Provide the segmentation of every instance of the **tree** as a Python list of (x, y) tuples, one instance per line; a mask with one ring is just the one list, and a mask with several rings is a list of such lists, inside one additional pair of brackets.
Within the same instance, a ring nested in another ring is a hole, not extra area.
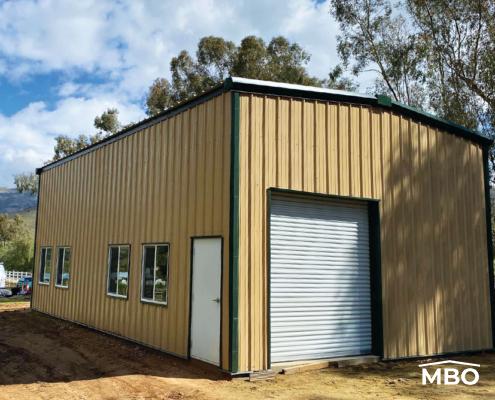
[(14, 176), (14, 181), (16, 188), (19, 193), (28, 192), (34, 194), (38, 192), (38, 176), (34, 173), (22, 173)]
[(203, 75), (211, 78), (211, 84), (221, 81), (228, 77), (230, 72), (232, 70), (237, 50), (235, 43), (219, 37), (210, 36), (201, 38), (198, 44), (197, 57), (198, 64), (202, 70)]
[(99, 116), (95, 117), (94, 122), (94, 126), (101, 131), (108, 135), (117, 133), (121, 126), (118, 117), (119, 111), (115, 108), (110, 108), (105, 111)]
[(424, 46), (427, 50), (427, 72), (432, 93), (431, 106), (439, 115), (463, 124), (474, 129), (479, 129), (490, 135), (494, 125), (495, 104), (495, 4), (491, 1), (482, 0), (476, 1), (458, 0), (453, 7), (450, 1), (440, 0), (429, 1), (419, 0), (407, 0), (407, 10), (417, 29)]
[[(268, 76), (265, 78), (269, 80), (313, 86), (322, 86), (322, 81), (318, 78), (309, 76), (305, 66), (310, 62), (310, 56), (298, 43), (291, 43), (285, 38), (280, 36), (272, 39), (266, 49), (266, 60)], [(241, 76), (239, 70), (239, 74), (234, 71), (234, 75)]]
[(422, 72), (424, 50), (420, 43), (416, 34), (410, 28), (406, 19), (401, 14), (393, 15), (391, 2), (386, 0), (331, 0), (331, 13), (340, 25), (341, 34), (337, 38), (338, 52), (343, 64), (346, 68), (350, 67), (354, 75), (358, 75), (364, 72), (372, 71), (378, 74), (379, 78), (375, 86), (375, 90), (389, 95), (396, 100), (410, 105), (421, 106), (425, 105), (424, 92), (424, 76)]
[(0, 214), (0, 243), (3, 248), (8, 242), (20, 237), (27, 233), (24, 221), (21, 216), (17, 215), (10, 217), (6, 214)]
[(337, 65), (334, 69), (330, 71), (328, 79), (324, 81), (324, 86), (331, 89), (344, 90), (354, 92), (358, 90), (358, 84), (349, 77), (344, 76), (344, 70), (341, 65)]
[(167, 79), (161, 78), (157, 78), (153, 83), (149, 89), (148, 95), (146, 100), (147, 114), (151, 116), (151, 115), (155, 115), (166, 109), (171, 107), (174, 104), (172, 100), (171, 88), (170, 84)]
[(11, 270), (28, 271), (32, 270), (34, 251), (33, 240), (30, 235), (22, 216), (17, 215), (10, 217), (6, 214), (0, 214), (0, 262), (4, 263), (6, 269)]
[[(146, 99), (146, 112), (150, 117), (190, 98), (200, 94), (218, 84), (230, 75), (252, 78), (319, 86), (325, 85), (333, 87), (350, 87), (351, 81), (338, 76), (338, 81), (324, 81), (310, 76), (305, 69), (310, 57), (299, 44), (290, 42), (282, 36), (273, 38), (267, 45), (260, 37), (246, 36), (237, 47), (234, 42), (219, 37), (207, 36), (199, 40), (195, 58), (184, 50), (170, 60), (171, 82), (164, 78), (157, 78), (150, 87)], [(94, 119), (94, 123), (97, 133), (89, 136), (83, 135), (73, 138), (66, 135), (56, 136), (53, 161), (61, 159), (105, 138), (123, 128), (118, 119), (118, 109), (110, 108)]]
[(25, 271), (32, 271), (34, 260), (34, 254), (33, 250), (34, 246), (32, 239), (26, 235), (10, 242), (5, 246), (0, 249), (0, 260), (5, 266), (6, 270)]
[[(495, 122), (495, 4), (488, 0), (460, 0), (453, 2), (446, 0), (406, 0), (405, 4), (388, 0), (331, 0), (331, 13), (339, 22), (342, 34), (338, 39), (338, 50), (344, 66), (352, 65), (352, 72), (357, 76), (369, 68), (379, 75), (373, 92), (389, 94), (396, 100), (425, 109), (445, 118), (493, 137)], [(490, 154), (491, 170), (495, 164), (495, 156), (492, 150)], [(492, 183), (495, 183), (495, 174), (492, 173)]]
[(299, 44), (290, 42), (285, 38), (281, 36), (273, 38), (267, 45), (261, 38), (254, 36), (245, 37), (238, 47), (232, 42), (219, 37), (209, 36), (201, 39), (198, 44), (195, 59), (185, 49), (171, 60), (170, 66), (171, 72), (171, 81), (161, 78), (156, 79), (149, 89), (146, 102), (148, 115), (154, 115), (191, 97), (198, 95), (220, 83), (229, 75), (250, 78), (320, 86), (325, 82), (309, 75), (305, 69), (310, 57)]
[(55, 161), (81, 150), (88, 146), (92, 143), (91, 139), (84, 135), (80, 135), (76, 138), (72, 138), (66, 135), (60, 135), (55, 138), (56, 143), (54, 147), (54, 156), (52, 161)]
[(461, 81), (474, 94), (478, 96), (493, 109), (495, 109), (495, 60), (494, 56), (495, 46), (495, 2), (487, 0), (457, 0), (453, 5), (451, 1), (443, 0), (407, 0), (408, 10), (421, 34), (423, 39), (428, 45), (431, 53), (436, 53), (443, 67), (443, 71)]
[(54, 155), (51, 161), (55, 161), (81, 150), (92, 144), (96, 143), (109, 136), (116, 133), (122, 127), (118, 119), (118, 110), (114, 108), (109, 108), (99, 116), (95, 117), (94, 122), (95, 128), (99, 130), (95, 134), (88, 136), (82, 135), (72, 138), (66, 135), (60, 135), (55, 138), (56, 143), (54, 147)]

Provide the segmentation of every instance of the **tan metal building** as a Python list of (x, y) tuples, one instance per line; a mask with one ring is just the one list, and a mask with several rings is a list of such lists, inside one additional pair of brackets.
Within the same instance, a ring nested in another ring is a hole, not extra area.
[(233, 373), (260, 371), (291, 361), (371, 354), (390, 359), (489, 349), (494, 348), (494, 303), (487, 150), (492, 141), (460, 126), (381, 97), (295, 85), (230, 77), (220, 86), (192, 100), (142, 122), (81, 151), (39, 169), (40, 188), (36, 232), (33, 309), (147, 345), (178, 356), (203, 360)]

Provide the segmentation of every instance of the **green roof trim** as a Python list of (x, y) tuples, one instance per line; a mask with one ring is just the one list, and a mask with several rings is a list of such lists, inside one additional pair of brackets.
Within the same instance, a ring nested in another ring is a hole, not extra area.
[(407, 105), (392, 99), (392, 106), (398, 110), (398, 112), (423, 120), (428, 123), (429, 122), (453, 133), (458, 133), (467, 138), (479, 142), (485, 145), (490, 145), (493, 143), (493, 139), (487, 137), (475, 131), (454, 122), (442, 118), (435, 115), (412, 106)]
[(385, 107), (399, 114), (408, 116), (424, 123), (432, 125), (444, 130), (485, 146), (492, 146), (493, 140), (475, 131), (429, 113), (401, 103), (382, 95), (376, 96), (331, 89), (276, 82), (234, 77), (229, 77), (218, 85), (203, 93), (166, 110), (152, 117), (143, 120), (125, 129), (98, 142), (61, 159), (36, 169), (36, 173), (40, 174), (44, 171), (55, 167), (121, 138), (132, 134), (173, 116), (224, 92), (233, 91), (258, 94), (282, 96), (324, 101), (343, 102), (362, 105), (369, 105), (377, 107)]
[(380, 105), (387, 107), (391, 107), (392, 103), (392, 99), (388, 96), (384, 95), (378, 95), (376, 96), (377, 100), (377, 103)]

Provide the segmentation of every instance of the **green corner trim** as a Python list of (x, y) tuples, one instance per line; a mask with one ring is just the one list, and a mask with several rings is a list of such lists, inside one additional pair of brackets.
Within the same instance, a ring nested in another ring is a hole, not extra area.
[(489, 167), (488, 154), (491, 147), (485, 146), (483, 149), (483, 168), (484, 176), (485, 198), (487, 241), (488, 260), (489, 288), (491, 312), (492, 334), (492, 347), (495, 348), (495, 292), (494, 281), (493, 250), (493, 239), (492, 234), (491, 213), (490, 189), (489, 176)]
[(377, 95), (376, 97), (377, 99), (377, 103), (380, 105), (387, 107), (391, 107), (392, 105), (392, 100), (389, 96), (383, 95)]
[(239, 247), (239, 148), (240, 106), (240, 97), (238, 92), (232, 92), (231, 107), (231, 159), (230, 182), (230, 210), (229, 255), (229, 334), (230, 342), (229, 361), (230, 371), (234, 373), (238, 372), (238, 269)]
[(379, 202), (373, 201), (368, 201), (369, 218), (370, 240), (370, 263), (371, 265), (370, 276), (372, 304), (372, 348), (373, 354), (382, 357), (384, 356), (383, 316), (382, 276), (381, 265), (381, 243), (380, 210)]

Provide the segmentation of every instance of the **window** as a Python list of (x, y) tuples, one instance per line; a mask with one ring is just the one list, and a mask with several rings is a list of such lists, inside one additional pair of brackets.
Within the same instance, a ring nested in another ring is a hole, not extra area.
[(42, 247), (41, 250), (40, 264), (39, 279), (39, 283), (44, 284), (50, 284), (51, 272), (52, 248)]
[(68, 288), (68, 286), (70, 275), (71, 250), (69, 247), (68, 247), (59, 247), (58, 250), (57, 271), (56, 280), (56, 286), (66, 288)]
[(115, 246), (109, 246), (108, 265), (108, 281), (107, 294), (113, 296), (127, 298), (128, 292), (129, 257), (130, 253), (130, 249), (128, 245), (121, 245)]
[(143, 260), (142, 283), (142, 295), (141, 297), (143, 301), (151, 302), (161, 304), (167, 304), (168, 273), (168, 266), (169, 244), (161, 244), (157, 245), (143, 245)]

